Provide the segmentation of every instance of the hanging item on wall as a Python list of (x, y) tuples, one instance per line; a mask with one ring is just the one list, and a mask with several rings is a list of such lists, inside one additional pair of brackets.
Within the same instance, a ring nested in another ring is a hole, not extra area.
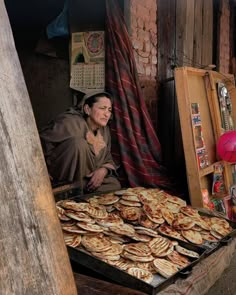
[(71, 73), (70, 88), (86, 93), (96, 90), (99, 91), (104, 91), (105, 85), (105, 52), (104, 35), (104, 31), (90, 31), (86, 32), (80, 32), (72, 33), (71, 56)]
[(224, 130), (225, 131), (234, 130), (234, 125), (232, 117), (232, 104), (230, 96), (228, 90), (225, 85), (224, 83), (217, 83), (218, 91), (218, 96), (220, 111), (221, 117), (221, 121), (222, 127)]
[(205, 145), (203, 135), (201, 119), (199, 107), (199, 104), (197, 103), (193, 103), (191, 104), (192, 110), (192, 124), (193, 128), (195, 145), (196, 151), (196, 155), (199, 167), (200, 168), (202, 169), (208, 166), (209, 166), (208, 155)]
[(225, 189), (224, 179), (223, 172), (224, 167), (222, 163), (216, 163), (214, 166), (213, 178), (212, 189), (212, 195), (221, 194), (225, 193), (226, 190)]

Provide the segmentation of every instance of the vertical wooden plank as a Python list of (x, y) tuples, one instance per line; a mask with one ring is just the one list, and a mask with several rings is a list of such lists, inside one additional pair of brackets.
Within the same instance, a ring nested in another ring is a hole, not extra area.
[(202, 60), (201, 62), (203, 66), (208, 66), (206, 65), (212, 64), (213, 48), (213, 0), (204, 0), (203, 3), (203, 20), (202, 47)]
[(33, 295), (43, 294), (58, 295), (73, 295), (77, 294), (72, 271), (56, 211), (55, 204), (40, 143), (38, 134), (28, 94), (14, 44), (11, 30), (3, 0), (0, 0), (0, 25), (1, 29), (0, 40), (0, 62), (1, 66), (0, 77), (0, 95), (1, 99), (0, 110), (0, 181), (1, 185), (0, 196), (0, 254), (0, 284), (1, 294), (8, 295), (16, 294)]
[(202, 59), (202, 27), (203, 7), (203, 0), (195, 0), (194, 19), (194, 23), (193, 42), (193, 66), (199, 68), (201, 68), (202, 64), (201, 65)]
[(175, 65), (175, 41), (176, 35), (175, 28), (176, 22), (175, 10), (176, 0), (158, 0), (157, 5), (157, 11), (158, 15), (157, 17), (158, 21), (157, 26), (158, 24), (158, 74), (157, 76), (159, 81), (161, 81), (173, 77), (173, 68)]
[(176, 44), (177, 60), (178, 66), (192, 66), (193, 62), (193, 42), (194, 20), (194, 0), (178, 0), (176, 3)]

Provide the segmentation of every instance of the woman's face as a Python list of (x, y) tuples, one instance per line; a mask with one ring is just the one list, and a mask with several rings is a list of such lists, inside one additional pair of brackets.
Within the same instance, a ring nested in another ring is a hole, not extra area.
[(87, 122), (92, 130), (95, 130), (101, 127), (105, 127), (111, 117), (112, 112), (112, 108), (111, 101), (110, 99), (104, 96), (105, 97), (99, 97), (97, 102), (96, 102), (90, 107), (87, 105), (84, 106), (85, 113), (88, 115), (87, 120)]

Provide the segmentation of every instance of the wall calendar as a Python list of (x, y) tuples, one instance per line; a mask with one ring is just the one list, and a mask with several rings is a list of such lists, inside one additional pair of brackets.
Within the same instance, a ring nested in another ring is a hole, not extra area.
[(71, 71), (70, 88), (86, 93), (95, 90), (100, 91), (104, 91), (105, 85), (105, 50), (104, 35), (104, 31), (90, 31), (86, 32), (80, 32), (72, 33), (71, 56)]

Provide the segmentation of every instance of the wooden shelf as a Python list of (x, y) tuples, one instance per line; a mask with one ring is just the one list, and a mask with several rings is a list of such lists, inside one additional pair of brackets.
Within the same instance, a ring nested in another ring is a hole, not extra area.
[[(225, 130), (222, 127), (221, 115), (219, 103), (217, 83), (223, 83), (230, 91), (230, 95), (232, 103), (232, 116), (236, 127), (236, 94), (234, 80), (234, 76), (223, 74), (213, 71), (209, 71), (187, 67), (175, 68), (175, 83), (181, 128), (186, 166), (189, 194), (191, 205), (197, 207), (203, 207), (202, 193), (202, 189), (208, 189), (210, 197), (215, 197), (211, 195), (212, 183), (215, 165), (222, 163), (224, 167), (223, 171), (223, 175), (226, 191), (224, 195), (228, 195), (233, 181), (231, 164), (219, 160), (216, 151), (216, 142)], [(199, 141), (196, 135), (196, 126), (193, 122), (193, 107), (195, 104), (199, 107), (200, 121), (199, 125), (210, 165), (204, 168), (199, 167), (197, 152)]]

